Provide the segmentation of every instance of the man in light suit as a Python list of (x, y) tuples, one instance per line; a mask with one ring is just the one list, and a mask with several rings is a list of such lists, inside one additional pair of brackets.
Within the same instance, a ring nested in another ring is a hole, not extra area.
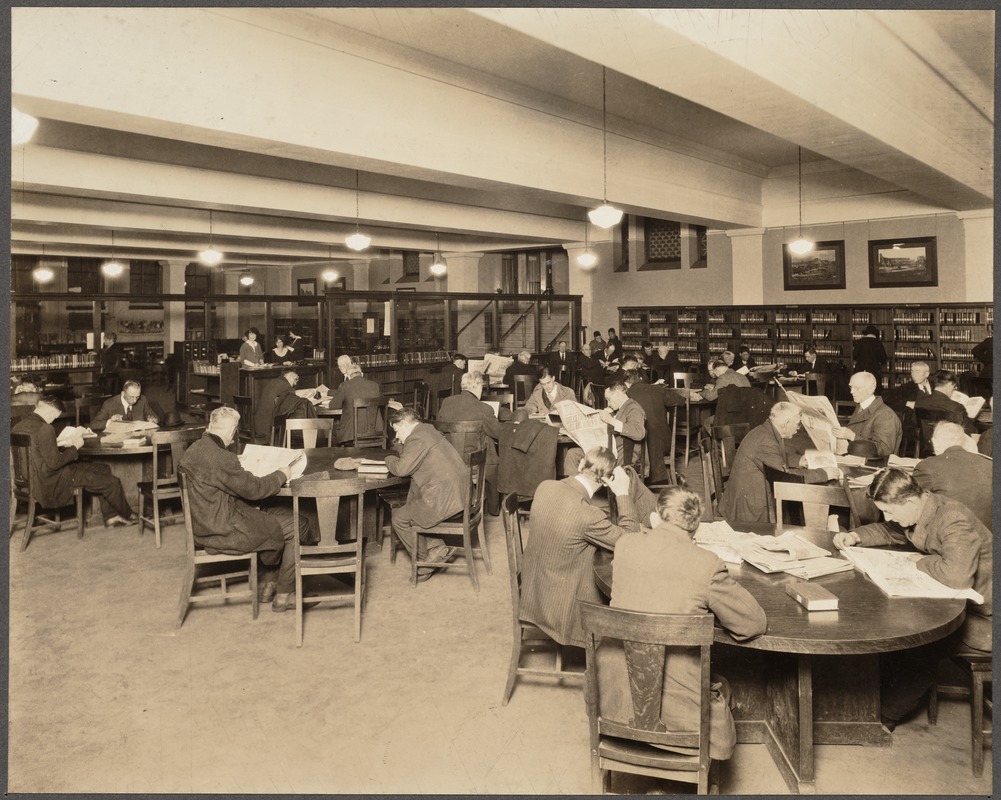
[(881, 398), (875, 395), (876, 379), (872, 372), (856, 372), (849, 381), (849, 387), (854, 401), (858, 404), (847, 425), (833, 428), (832, 432), (839, 441), (838, 452), (843, 454), (847, 449), (847, 442), (869, 441), (874, 445), (877, 458), (896, 453), (902, 439), (902, 427), (900, 419), (894, 411), (885, 404)]
[(353, 403), (355, 399), (379, 399), (383, 397), (381, 389), (377, 383), (364, 377), (361, 367), (353, 363), (348, 365), (345, 374), (345, 379), (332, 395), (329, 404), (331, 408), (341, 407), (342, 413), (336, 432), (337, 444), (344, 444), (354, 440), (355, 414)]
[(962, 503), (990, 530), (992, 530), (992, 460), (976, 451), (976, 445), (959, 424), (943, 421), (936, 425), (931, 440), (935, 456), (921, 460), (915, 468), (912, 476), (922, 489)]
[[(447, 546), (438, 538), (422, 538), (419, 553), (416, 529), (431, 527), (461, 512), (467, 499), (467, 469), (460, 454), (432, 425), (422, 422), (413, 410), (406, 407), (395, 412), (390, 421), (401, 449), (399, 455), (388, 455), (385, 460), (388, 470), (393, 475), (411, 477), (411, 482), (406, 503), (392, 511), (392, 528), (413, 559), (416, 554), (421, 560), (445, 563), (453, 557), (457, 548)], [(434, 572), (434, 568), (421, 567), (418, 571), (418, 581), (428, 580)]]
[(576, 402), (575, 393), (569, 388), (558, 381), (555, 373), (550, 367), (543, 367), (537, 374), (537, 383), (523, 408), (531, 415), (544, 414), (549, 412), (557, 403), (567, 400)]
[(548, 364), (550, 372), (561, 385), (572, 388), (576, 373), (576, 357), (574, 353), (568, 352), (568, 343), (564, 340), (560, 340), (557, 346), (557, 351), (551, 354)]
[[(614, 549), (615, 542), (626, 532), (639, 531), (640, 526), (629, 492), (629, 477), (623, 469), (615, 466), (615, 456), (606, 448), (594, 448), (581, 460), (579, 474), (560, 481), (543, 481), (536, 490), (529, 520), (531, 534), (524, 552), (522, 580), (521, 619), (537, 626), (561, 645), (584, 647), (585, 642), (578, 609), (578, 600), (602, 602), (592, 573), (595, 548)], [(608, 511), (592, 503), (593, 496), (602, 485), (615, 494), (618, 507), (618, 525), (611, 522)]]
[(160, 419), (150, 405), (146, 398), (141, 395), (141, 385), (136, 381), (128, 379), (123, 386), (121, 393), (106, 400), (91, 422), (91, 427), (94, 431), (104, 429), (109, 421), (146, 421), (159, 424)]

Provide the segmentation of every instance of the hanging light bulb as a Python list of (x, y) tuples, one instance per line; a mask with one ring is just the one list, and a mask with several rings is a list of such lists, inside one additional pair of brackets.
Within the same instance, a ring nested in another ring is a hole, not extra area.
[(333, 270), (329, 269), (323, 272), (321, 276), (326, 283), (331, 283), (338, 280), (339, 276), (337, 272)]
[(590, 251), (589, 242), (589, 230), (587, 221), (585, 218), (585, 248), (583, 252), (578, 255), (576, 259), (578, 264), (585, 269), (589, 269), (595, 266), (598, 260), (596, 255)]
[(346, 245), (351, 249), (357, 251), (361, 251), (367, 248), (371, 242), (371, 238), (361, 233), (359, 229), (360, 221), (360, 202), (359, 179), (359, 172), (356, 168), (355, 172), (356, 204), (356, 229), (355, 233), (345, 238)]
[(115, 256), (115, 243), (114, 238), (115, 232), (111, 230), (112, 258), (107, 261), (101, 266), (101, 270), (104, 275), (111, 278), (119, 277), (124, 271), (124, 266)]
[(216, 266), (223, 260), (223, 254), (214, 248), (213, 243), (212, 210), (210, 208), (209, 213), (209, 223), (210, 243), (209, 247), (203, 250), (198, 253), (198, 258), (200, 262), (207, 266)]
[(607, 200), (607, 99), (606, 68), (602, 65), (602, 116), (603, 138), (603, 204), (590, 211), (588, 215), (592, 223), (604, 229), (609, 228), (621, 222), (623, 211), (609, 204)]
[(442, 259), (440, 249), (439, 235), (436, 231), (436, 253), (430, 268), (430, 272), (436, 277), (441, 277), (445, 275), (447, 271), (447, 266)]
[(11, 112), (11, 142), (13, 146), (23, 145), (30, 141), (37, 129), (39, 124), (38, 119), (12, 107)]
[(800, 145), (798, 148), (798, 179), (799, 201), (799, 233), (798, 238), (788, 245), (791, 252), (797, 255), (804, 255), (812, 250), (814, 246), (814, 243), (804, 238), (802, 234), (803, 205), (802, 162), (802, 149)]
[(245, 274), (240, 277), (239, 281), (242, 286), (248, 287), (254, 285), (255, 279), (251, 274)]
[(33, 278), (36, 282), (44, 284), (49, 282), (53, 279), (55, 275), (53, 270), (44, 266), (40, 266), (33, 270), (32, 274)]

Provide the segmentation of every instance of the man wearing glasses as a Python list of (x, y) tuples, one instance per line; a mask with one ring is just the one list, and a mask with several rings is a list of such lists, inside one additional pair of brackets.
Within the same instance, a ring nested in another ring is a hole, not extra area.
[(106, 400), (91, 422), (91, 429), (98, 430), (104, 428), (108, 422), (130, 421), (146, 421), (158, 424), (161, 420), (153, 410), (146, 398), (142, 396), (140, 382), (130, 380), (125, 382), (121, 393)]

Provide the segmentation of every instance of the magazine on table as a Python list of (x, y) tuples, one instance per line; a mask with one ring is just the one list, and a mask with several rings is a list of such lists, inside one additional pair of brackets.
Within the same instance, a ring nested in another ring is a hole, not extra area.
[(278, 470), (285, 468), (290, 468), (290, 480), (300, 477), (305, 473), (306, 460), (305, 451), (295, 449), (253, 444), (247, 444), (239, 460), (244, 469), (259, 477), (264, 477)]
[(918, 553), (855, 547), (848, 547), (841, 552), (888, 597), (961, 599), (970, 600), (977, 604), (983, 604), (985, 598), (972, 588), (956, 589), (945, 585), (926, 573), (918, 569), (917, 562), (925, 555)]

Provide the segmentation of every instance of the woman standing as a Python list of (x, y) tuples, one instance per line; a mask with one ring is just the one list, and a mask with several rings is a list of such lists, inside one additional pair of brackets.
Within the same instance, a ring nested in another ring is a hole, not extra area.
[(240, 348), (239, 355), (239, 359), (242, 366), (249, 367), (254, 367), (263, 365), (264, 361), (264, 356), (260, 345), (257, 341), (259, 334), (257, 327), (250, 327), (245, 332), (246, 339)]
[(265, 360), (269, 363), (289, 365), (293, 363), (295, 359), (295, 350), (291, 347), (286, 346), (283, 337), (280, 336), (276, 338), (276, 346), (265, 354)]
[(863, 371), (871, 373), (876, 379), (876, 393), (880, 395), (882, 387), (881, 373), (884, 366), (887, 362), (887, 356), (883, 345), (879, 340), (879, 332), (877, 328), (868, 324), (862, 331), (862, 337), (855, 342), (853, 353), (854, 366), (853, 373)]

